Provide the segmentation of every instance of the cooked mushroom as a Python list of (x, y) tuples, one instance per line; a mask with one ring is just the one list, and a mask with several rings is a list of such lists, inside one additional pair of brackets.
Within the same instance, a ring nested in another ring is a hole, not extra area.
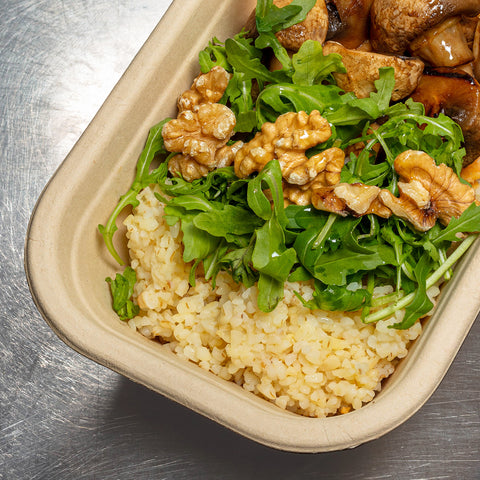
[(480, 2), (475, 0), (374, 0), (371, 9), (371, 31), (370, 36), (374, 51), (404, 54), (410, 43), (417, 37), (436, 25), (448, 18), (460, 15), (477, 15), (480, 11)]
[(395, 71), (395, 88), (392, 97), (394, 101), (399, 100), (411, 94), (415, 90), (423, 70), (424, 65), (422, 61), (418, 59), (409, 58), (347, 49), (339, 43), (335, 42), (327, 42), (324, 46), (324, 54), (337, 53), (342, 56), (342, 60), (346, 69), (346, 73), (334, 73), (335, 79), (339, 87), (346, 91), (352, 91), (360, 98), (368, 97), (375, 89), (374, 83), (379, 77), (379, 68), (384, 67), (393, 67)]
[(461, 16), (460, 25), (468, 45), (471, 48), (477, 26), (480, 19), (478, 15), (473, 17), (463, 15)]
[(418, 56), (425, 60), (433, 66), (447, 66), (451, 67), (465, 64), (473, 60), (473, 54), (468, 45), (461, 23), (461, 16), (449, 18), (418, 37), (410, 43), (409, 49), (414, 56)]
[(405, 219), (413, 224), (415, 228), (421, 231), (427, 231), (435, 225), (437, 218), (444, 224), (448, 224), (452, 217), (458, 218), (475, 200), (475, 192), (469, 185), (463, 184), (451, 168), (443, 164), (437, 166), (432, 158), (424, 152), (408, 150), (399, 155), (395, 160), (394, 167), (400, 178), (398, 185), (400, 192), (400, 197), (396, 197), (387, 190), (382, 190), (379, 195), (380, 201), (397, 216)]
[[(281, 44), (288, 50), (297, 51), (306, 40), (314, 40), (322, 43), (325, 41), (328, 29), (328, 11), (324, 0), (317, 0), (315, 5), (308, 13), (304, 21), (298, 24), (292, 26), (284, 30), (279, 31), (276, 35)], [(274, 5), (281, 8), (290, 4), (293, 0), (274, 0)]]
[(444, 68), (436, 68), (434, 69), (426, 69), (418, 85), (411, 98), (416, 101), (423, 103), (428, 116), (433, 116), (443, 113), (450, 117), (460, 125), (464, 134), (466, 153), (464, 164), (470, 163), (480, 155), (480, 85), (474, 78), (467, 74), (454, 69)]
[(327, 5), (330, 15), (329, 30), (327, 36), (328, 40), (333, 40), (342, 44), (347, 48), (353, 49), (357, 48), (369, 38), (369, 18), (370, 10), (373, 0), (328, 0)]
[(480, 82), (480, 19), (477, 23), (474, 35), (472, 46), (472, 50), (474, 58), (472, 66), (473, 68), (473, 73), (476, 79)]

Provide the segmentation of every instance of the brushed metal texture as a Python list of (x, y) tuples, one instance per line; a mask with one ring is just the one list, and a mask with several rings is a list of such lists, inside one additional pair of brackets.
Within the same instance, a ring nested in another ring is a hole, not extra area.
[(30, 297), (23, 268), (23, 247), (28, 220), (35, 203), (44, 186), (73, 145), (171, 2), (167, 0), (0, 0), (0, 180), (0, 319), (0, 479), (151, 479), (247, 479), (251, 478), (348, 479), (480, 479), (480, 322), (476, 322), (445, 379), (427, 404), (410, 420), (386, 436), (350, 451), (313, 455), (303, 455), (279, 452), (257, 445), (81, 356), (62, 343), (41, 318)]

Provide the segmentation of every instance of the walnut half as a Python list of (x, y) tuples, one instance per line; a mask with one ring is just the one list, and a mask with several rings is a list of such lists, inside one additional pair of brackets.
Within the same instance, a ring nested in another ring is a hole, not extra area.
[(179, 98), (177, 102), (178, 110), (180, 112), (187, 110), (193, 110), (194, 107), (204, 103), (217, 103), (222, 98), (230, 80), (231, 76), (223, 67), (218, 66), (214, 66), (208, 73), (202, 74), (196, 77), (190, 89), (184, 92)]
[(349, 214), (356, 216), (361, 216), (369, 214), (374, 214), (386, 218), (391, 217), (391, 212), (379, 199), (379, 195), (382, 191), (379, 187), (356, 183), (351, 184), (345, 183), (340, 183), (336, 185), (327, 187), (314, 188), (312, 194), (312, 204), (316, 209), (336, 213), (345, 216)]
[[(323, 153), (308, 159), (305, 151), (329, 139), (331, 135), (331, 129), (327, 120), (322, 117), (318, 111), (314, 110), (309, 114), (302, 111), (298, 113), (290, 112), (279, 116), (274, 123), (266, 122), (252, 140), (244, 145), (238, 152), (235, 159), (235, 174), (241, 178), (247, 177), (254, 172), (261, 171), (266, 164), (275, 158), (279, 160), (283, 176), (286, 181), (293, 184), (304, 185), (316, 178), (318, 174), (324, 171), (327, 163), (323, 157)], [(343, 165), (344, 157), (342, 151), (342, 158), (340, 170)]]
[(162, 131), (165, 147), (168, 151), (181, 153), (186, 157), (192, 158), (197, 163), (211, 170), (218, 167), (217, 151), (224, 147), (232, 135), (236, 122), (234, 113), (226, 106), (216, 103), (205, 103), (197, 106), (192, 110), (186, 110), (180, 113), (177, 118), (170, 121), (165, 124)]
[(475, 191), (469, 185), (463, 184), (453, 170), (444, 164), (436, 165), (435, 161), (425, 152), (408, 150), (399, 155), (395, 160), (394, 167), (400, 178), (398, 185), (400, 197), (396, 197), (387, 190), (381, 190), (379, 197), (384, 205), (388, 207), (397, 216), (403, 218), (413, 224), (416, 229), (422, 231), (427, 231), (435, 225), (437, 218), (444, 224), (448, 224), (452, 217), (459, 217), (475, 200)]

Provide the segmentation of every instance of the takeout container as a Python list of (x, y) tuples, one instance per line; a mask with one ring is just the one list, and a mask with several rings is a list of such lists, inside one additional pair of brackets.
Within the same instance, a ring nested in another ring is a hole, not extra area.
[[(225, 381), (178, 357), (159, 343), (146, 339), (121, 322), (112, 310), (110, 293), (104, 279), (120, 269), (107, 251), (97, 230), (97, 224), (104, 224), (120, 195), (128, 189), (134, 177), (136, 161), (144, 145), (149, 128), (165, 117), (176, 115), (175, 98), (189, 86), (198, 72), (197, 54), (214, 35), (222, 40), (241, 30), (256, 1), (218, 0), (177, 0), (172, 5), (87, 129), (45, 189), (34, 210), (26, 239), (25, 260), (27, 277), (34, 300), (43, 317), (63, 341), (85, 356), (198, 412), (253, 440), (278, 449), (301, 452), (320, 452), (349, 448), (379, 437), (395, 428), (415, 413), (436, 389), (454, 358), (480, 309), (480, 290), (477, 286), (476, 276), (480, 266), (480, 254), (477, 241), (457, 267), (453, 279), (443, 291), (436, 313), (427, 323), (424, 333), (385, 384), (381, 393), (369, 405), (345, 415), (320, 419), (307, 418), (287, 412), (229, 382)], [(122, 234), (117, 232), (116, 238), (121, 244)]]

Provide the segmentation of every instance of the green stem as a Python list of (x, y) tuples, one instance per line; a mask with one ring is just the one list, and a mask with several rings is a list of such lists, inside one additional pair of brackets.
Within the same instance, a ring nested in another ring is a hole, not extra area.
[[(373, 292), (375, 285), (375, 278), (374, 273), (372, 273), (367, 276), (367, 283), (366, 290), (371, 294), (373, 294)], [(362, 310), (362, 315), (361, 313), (362, 319), (363, 319), (367, 317), (370, 311), (371, 307), (370, 305), (366, 305)]]
[[(403, 262), (401, 266), (401, 268), (406, 277), (414, 281), (415, 279), (415, 277), (411, 267), (408, 263), (404, 262)], [(445, 258), (444, 262), (446, 260)]]
[(389, 294), (376, 298), (375, 297), (372, 301), (372, 307), (379, 307), (388, 304), (401, 298), (405, 295), (403, 291), (396, 291)]
[[(435, 284), (461, 257), (468, 249), (478, 237), (478, 234), (468, 236), (442, 265), (427, 278), (426, 285), (427, 290)], [(373, 323), (392, 315), (396, 311), (406, 307), (411, 303), (415, 296), (415, 292), (413, 292), (402, 298), (392, 305), (369, 315), (364, 319), (364, 323)]]
[(105, 226), (99, 224), (98, 228), (104, 240), (106, 247), (113, 257), (120, 265), (124, 265), (124, 262), (117, 252), (113, 244), (113, 238), (114, 234), (117, 230), (116, 220), (122, 211), (126, 206), (135, 204), (138, 192), (132, 188), (126, 194), (122, 195), (119, 202), (111, 214)]
[[(445, 249), (441, 248), (438, 249), (440, 259), (440, 263), (441, 261), (442, 263), (446, 261), (447, 257)], [(447, 282), (451, 277), (452, 273), (450, 269), (445, 273), (444, 277)]]
[(337, 215), (333, 213), (330, 213), (326, 223), (320, 232), (314, 243), (311, 249), (315, 249), (322, 245), (329, 233), (333, 224), (337, 218)]

